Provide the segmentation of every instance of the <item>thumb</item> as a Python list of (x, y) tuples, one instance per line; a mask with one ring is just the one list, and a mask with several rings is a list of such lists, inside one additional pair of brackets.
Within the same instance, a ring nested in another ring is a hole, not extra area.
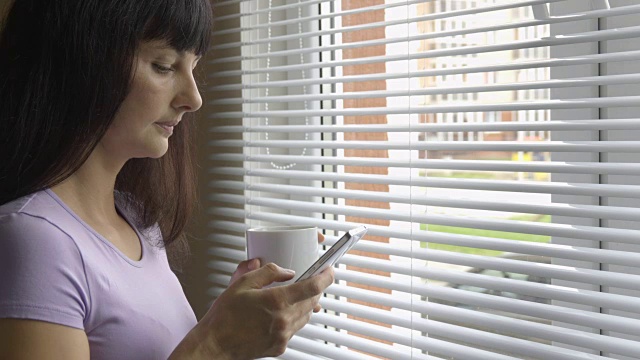
[(261, 268), (250, 273), (247, 273), (244, 279), (247, 285), (252, 288), (258, 289), (271, 284), (274, 282), (280, 282), (290, 280), (295, 276), (295, 272), (292, 270), (282, 268), (273, 263), (269, 263)]

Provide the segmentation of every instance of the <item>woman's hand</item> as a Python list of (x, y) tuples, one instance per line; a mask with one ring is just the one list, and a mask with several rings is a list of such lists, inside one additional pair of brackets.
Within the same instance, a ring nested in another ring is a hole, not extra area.
[[(294, 277), (294, 273), (271, 263), (261, 268), (260, 259), (250, 259), (240, 263), (231, 278), (229, 287), (214, 303), (206, 315), (176, 348), (170, 359), (251, 359), (282, 354), (292, 336), (309, 321), (311, 313), (320, 311), (319, 299), (325, 289), (333, 283), (333, 272), (331, 268), (316, 276), (298, 283), (266, 289), (262, 288), (274, 282), (288, 281)], [(318, 242), (324, 242), (324, 234), (318, 233)]]
[(287, 281), (294, 277), (293, 273), (271, 263), (238, 277), (214, 303), (206, 315), (188, 336), (192, 336), (210, 358), (239, 360), (281, 355), (285, 350), (288, 342), (297, 331), (307, 324), (314, 309), (319, 309), (318, 302), (324, 290), (334, 282), (333, 272), (331, 268), (316, 276), (300, 282), (284, 286), (263, 289), (263, 287), (275, 282)]

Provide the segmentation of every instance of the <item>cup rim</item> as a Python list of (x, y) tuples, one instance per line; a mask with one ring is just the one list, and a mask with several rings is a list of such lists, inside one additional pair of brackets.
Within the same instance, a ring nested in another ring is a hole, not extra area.
[(309, 230), (314, 229), (312, 230), (317, 230), (317, 226), (305, 226), (302, 225), (298, 226), (270, 226), (253, 228), (247, 229), (247, 232), (253, 232), (251, 233), (262, 232), (275, 232), (290, 231)]

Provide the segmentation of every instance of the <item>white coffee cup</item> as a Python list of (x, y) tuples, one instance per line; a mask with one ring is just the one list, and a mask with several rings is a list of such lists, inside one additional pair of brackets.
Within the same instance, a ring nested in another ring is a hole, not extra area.
[(285, 282), (280, 282), (270, 285), (275, 286), (285, 285), (293, 282), (296, 278), (304, 273), (318, 258), (318, 232), (316, 227), (308, 226), (274, 226), (248, 229), (246, 233), (247, 245), (247, 253), (248, 259), (259, 258), (262, 265), (272, 262), (283, 268), (294, 270), (296, 274), (292, 280)]

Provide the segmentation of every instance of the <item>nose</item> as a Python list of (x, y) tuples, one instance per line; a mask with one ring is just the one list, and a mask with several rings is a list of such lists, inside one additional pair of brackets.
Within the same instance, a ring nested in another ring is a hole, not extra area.
[(182, 79), (178, 87), (176, 96), (174, 97), (173, 106), (183, 112), (193, 112), (198, 110), (202, 105), (202, 98), (198, 89), (196, 81), (193, 73), (189, 71)]

